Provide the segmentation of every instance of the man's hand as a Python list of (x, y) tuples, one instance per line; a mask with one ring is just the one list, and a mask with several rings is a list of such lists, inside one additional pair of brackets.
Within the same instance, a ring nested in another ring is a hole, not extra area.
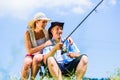
[(80, 56), (80, 53), (76, 53), (76, 54), (72, 52), (68, 53), (67, 55), (72, 58), (76, 58)]
[(57, 43), (55, 46), (55, 48), (56, 50), (60, 50), (62, 48), (63, 44), (64, 43), (59, 42), (61, 43)]
[(70, 58), (75, 58), (75, 54), (72, 52), (67, 54)]
[(70, 44), (71, 46), (73, 44), (73, 40), (69, 37), (68, 36), (68, 41)]

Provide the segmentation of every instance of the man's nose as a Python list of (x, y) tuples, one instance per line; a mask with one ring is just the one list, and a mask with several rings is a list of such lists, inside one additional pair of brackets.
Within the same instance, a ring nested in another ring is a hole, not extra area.
[(59, 32), (62, 32), (61, 28), (60, 30), (59, 28)]

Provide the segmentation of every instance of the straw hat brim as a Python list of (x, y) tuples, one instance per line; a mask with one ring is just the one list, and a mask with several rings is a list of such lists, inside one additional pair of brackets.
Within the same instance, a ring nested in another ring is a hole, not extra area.
[[(30, 20), (28, 23), (28, 27), (30, 27), (30, 29), (34, 29), (35, 27), (34, 23), (36, 23), (34, 22), (38, 20)], [(49, 22), (50, 21), (52, 21), (48, 18), (43, 18), (39, 20), (45, 20)]]

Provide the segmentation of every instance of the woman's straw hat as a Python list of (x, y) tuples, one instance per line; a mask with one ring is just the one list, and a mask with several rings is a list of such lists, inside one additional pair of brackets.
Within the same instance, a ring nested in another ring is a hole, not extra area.
[(31, 20), (28, 22), (28, 26), (30, 29), (34, 29), (35, 27), (35, 23), (34, 25), (35, 21), (40, 20), (52, 21), (48, 18), (47, 18), (45, 14), (41, 12), (40, 12), (36, 14), (35, 14), (33, 18), (33, 20)]

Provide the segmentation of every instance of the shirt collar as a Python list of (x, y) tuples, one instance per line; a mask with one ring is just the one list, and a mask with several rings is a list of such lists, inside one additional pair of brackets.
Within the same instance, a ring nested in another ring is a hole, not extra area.
[[(52, 38), (51, 40), (53, 45), (56, 45), (55, 39)], [(62, 39), (62, 42), (64, 42), (64, 39)]]

